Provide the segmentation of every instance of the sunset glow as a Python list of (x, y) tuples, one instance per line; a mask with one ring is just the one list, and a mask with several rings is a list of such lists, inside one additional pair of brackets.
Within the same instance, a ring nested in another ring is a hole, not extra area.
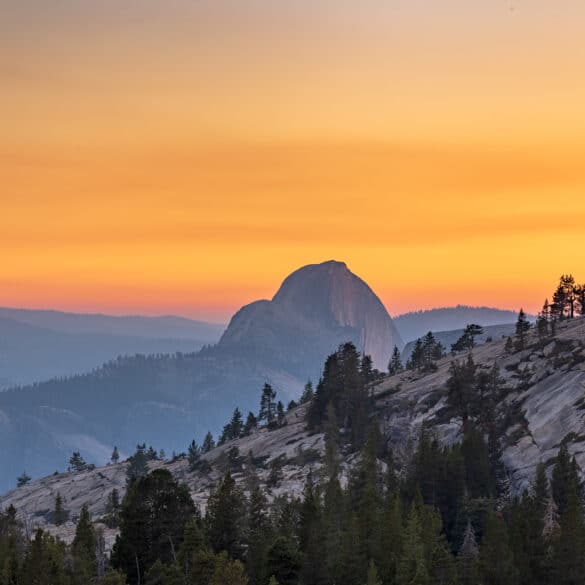
[(585, 8), (582, 0), (406, 1), (223, 0), (59, 1), (27, 0), (0, 8), (0, 251), (0, 305), (121, 313), (174, 313), (223, 322), (244, 303), (271, 296), (287, 274), (304, 264), (331, 259), (343, 260), (380, 295), (391, 313), (461, 303), (537, 310), (562, 272), (573, 272), (579, 281), (585, 278)]

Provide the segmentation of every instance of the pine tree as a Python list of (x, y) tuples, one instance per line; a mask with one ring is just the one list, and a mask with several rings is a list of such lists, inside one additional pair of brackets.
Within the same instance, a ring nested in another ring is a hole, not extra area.
[(300, 399), (300, 404), (304, 404), (309, 402), (313, 399), (314, 395), (313, 387), (312, 384), (311, 380), (308, 380), (304, 387), (303, 392)]
[(188, 459), (190, 472), (196, 470), (199, 464), (201, 457), (201, 449), (193, 439), (188, 448)]
[(118, 464), (120, 457), (120, 455), (117, 446), (114, 446), (111, 456), (111, 463), (114, 464)]
[(85, 461), (81, 455), (79, 451), (74, 451), (72, 455), (69, 460), (69, 471), (79, 472), (83, 471), (87, 469), (87, 465)]
[(111, 554), (111, 561), (113, 568), (121, 570), (127, 574), (130, 585), (144, 583), (144, 575), (159, 558), (164, 565), (174, 562), (176, 554), (180, 551), (187, 523), (198, 514), (186, 485), (179, 485), (167, 469), (156, 469), (147, 475), (136, 479), (129, 487), (122, 504), (120, 515), (120, 530)]
[(305, 483), (300, 513), (299, 538), (299, 547), (302, 557), (302, 568), (301, 578), (304, 583), (311, 583), (315, 585), (321, 585), (327, 582), (326, 565), (323, 561), (321, 548), (324, 540), (324, 529), (320, 497), (318, 489), (315, 485), (310, 473)]
[(243, 430), (243, 436), (249, 436), (257, 427), (257, 418), (252, 412), (248, 412), (247, 418)]
[(401, 359), (401, 355), (399, 349), (395, 344), (388, 366), (388, 371), (390, 376), (395, 375), (402, 372), (404, 368)]
[(571, 478), (566, 486), (566, 497), (565, 508), (560, 519), (560, 536), (554, 548), (554, 572), (555, 582), (559, 585), (581, 585), (585, 583), (585, 556), (583, 552), (585, 548), (585, 522), (582, 505), (579, 496), (577, 483)]
[(516, 324), (516, 349), (522, 351), (525, 347), (527, 334), (531, 326), (522, 308), (521, 307)]
[(241, 558), (243, 551), (243, 527), (242, 522), (245, 511), (243, 494), (235, 482), (229, 470), (221, 480), (218, 487), (210, 496), (208, 501), (206, 518), (207, 532), (210, 545), (215, 552), (226, 551), (231, 558)]
[(67, 515), (64, 509), (63, 499), (60, 493), (58, 492), (55, 498), (55, 507), (53, 515), (53, 521), (56, 526), (60, 526), (66, 521)]
[(229, 440), (233, 440), (239, 438), (243, 431), (244, 426), (241, 412), (240, 412), (239, 408), (236, 408), (233, 413), (232, 417), (229, 423)]
[(141, 444), (138, 444), (134, 455), (129, 458), (129, 464), (126, 470), (127, 483), (130, 484), (147, 474), (149, 470), (148, 465), (148, 460), (145, 443)]
[(475, 347), (475, 337), (483, 334), (484, 332), (483, 328), (476, 324), (468, 324), (460, 338), (451, 346), (451, 351), (454, 352), (459, 351), (470, 350)]
[(552, 306), (554, 315), (560, 319), (567, 317), (573, 319), (578, 299), (578, 288), (572, 275), (567, 274), (561, 276), (559, 280), (559, 284), (553, 296), (553, 302)]
[(276, 393), (270, 384), (265, 383), (262, 392), (260, 405), (260, 409), (258, 417), (258, 421), (265, 421), (269, 427), (274, 421), (276, 414), (276, 402), (275, 404)]
[(117, 528), (119, 523), (120, 499), (119, 491), (114, 487), (108, 496), (105, 508), (105, 514), (104, 523), (110, 528)]
[(412, 504), (409, 513), (403, 539), (402, 553), (398, 563), (397, 569), (396, 582), (399, 585), (427, 585), (430, 581), (422, 536), (422, 528), (418, 510), (416, 506)]
[(250, 492), (249, 500), (248, 523), (248, 545), (246, 559), (247, 572), (252, 583), (263, 583), (266, 579), (266, 557), (270, 524), (267, 512), (268, 506), (266, 496), (257, 481)]
[(555, 501), (560, 517), (564, 515), (568, 502), (568, 492), (574, 483), (578, 491), (580, 487), (580, 483), (575, 459), (571, 459), (566, 442), (563, 442), (560, 447), (556, 459), (551, 478), (551, 485), (552, 495)]
[[(289, 538), (282, 536), (278, 536), (269, 548), (267, 554), (267, 573), (274, 577), (280, 585), (297, 585), (299, 580), (299, 576), (301, 565), (299, 554), (294, 542)], [(315, 585), (319, 582), (310, 582)]]
[(79, 518), (77, 523), (75, 536), (71, 547), (74, 563), (74, 582), (79, 585), (87, 585), (97, 573), (96, 554), (97, 543), (96, 534), (89, 512), (87, 505), (84, 505), (81, 510)]
[(212, 450), (215, 446), (215, 442), (211, 433), (211, 432), (208, 431), (206, 435), (202, 444), (201, 451), (203, 453), (207, 453)]
[(30, 483), (31, 479), (32, 479), (26, 472), (25, 470), (21, 475), (17, 477), (17, 487), (22, 487)]
[(449, 404), (462, 419), (464, 430), (467, 428), (467, 423), (469, 418), (474, 412), (477, 406), (477, 397), (475, 393), (476, 372), (477, 368), (474, 362), (471, 352), (465, 362), (453, 361), (449, 369), (450, 376), (447, 381), (448, 399)]
[(403, 524), (403, 504), (400, 495), (397, 493), (388, 496), (386, 500), (381, 535), (381, 546), (382, 556), (380, 560), (380, 568), (384, 583), (392, 583), (396, 582), (396, 576), (399, 562), (402, 556)]
[(360, 365), (360, 373), (362, 377), (364, 384), (368, 384), (374, 381), (377, 377), (377, 370), (374, 369), (373, 365), (373, 361), (371, 356), (363, 354)]

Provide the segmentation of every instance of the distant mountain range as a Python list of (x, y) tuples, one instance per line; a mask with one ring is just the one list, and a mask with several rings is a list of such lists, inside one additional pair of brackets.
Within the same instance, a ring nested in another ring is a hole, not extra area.
[[(235, 314), (218, 344), (190, 354), (127, 357), (117, 359), (87, 374), (52, 380), (0, 393), (0, 490), (11, 486), (24, 468), (35, 477), (64, 468), (71, 452), (79, 449), (87, 460), (99, 464), (107, 460), (114, 443), (127, 455), (138, 441), (171, 450), (183, 450), (193, 437), (200, 440), (207, 430), (217, 433), (235, 407), (257, 410), (260, 390), (265, 381), (271, 382), (284, 402), (298, 396), (307, 378), (318, 379), (325, 358), (341, 343), (352, 340), (359, 349), (372, 355), (377, 367), (384, 368), (394, 344), (402, 347), (403, 343), (386, 309), (371, 289), (342, 263), (332, 261), (301, 268), (286, 279), (272, 300), (252, 303)], [(72, 318), (67, 326), (77, 326)]]
[(11, 386), (27, 384), (56, 377), (63, 377), (89, 371), (103, 363), (122, 355), (185, 352), (193, 352), (208, 344), (213, 344), (218, 341), (224, 329), (223, 325), (190, 320), (178, 317), (146, 317), (138, 316), (118, 317), (95, 314), (76, 314), (63, 312), (0, 308), (0, 390)]
[[(512, 324), (517, 320), (518, 312), (488, 307), (478, 307), (462, 305), (406, 313), (393, 318), (394, 323), (405, 342), (413, 341), (429, 332), (442, 332), (464, 329), (467, 324), (475, 323), (484, 326)], [(528, 315), (529, 319), (534, 320), (534, 316)]]

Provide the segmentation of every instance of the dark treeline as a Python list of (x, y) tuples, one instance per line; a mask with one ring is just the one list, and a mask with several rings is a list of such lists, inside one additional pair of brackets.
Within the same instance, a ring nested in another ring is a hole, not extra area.
[(252, 468), (239, 486), (228, 470), (210, 496), (205, 516), (196, 508), (185, 485), (179, 485), (167, 470), (156, 470), (131, 484), (118, 513), (120, 532), (109, 560), (104, 557), (102, 537), (95, 530), (84, 507), (78, 521), (75, 539), (70, 547), (39, 530), (30, 541), (13, 508), (0, 515), (0, 585), (85, 585), (89, 583), (160, 585), (333, 584), (347, 585), (380, 584), (471, 584), (516, 585), (585, 583), (585, 526), (576, 465), (564, 445), (552, 465), (551, 481), (547, 479), (544, 465), (539, 465), (532, 489), (516, 500), (504, 499), (482, 433), (470, 427), (460, 445), (443, 448), (427, 431), (422, 432), (417, 450), (404, 468), (398, 471), (374, 424), (344, 487), (342, 480), (336, 429), (328, 429), (326, 458), (320, 474), (308, 477), (302, 496), (279, 496), (269, 500)]

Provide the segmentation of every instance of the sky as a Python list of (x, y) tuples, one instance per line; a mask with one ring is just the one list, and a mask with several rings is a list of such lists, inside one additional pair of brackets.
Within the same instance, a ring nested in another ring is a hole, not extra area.
[(370, 284), (391, 313), (460, 303), (537, 310), (563, 272), (585, 280), (585, 3), (581, 0), (267, 0), (0, 0), (0, 305), (114, 313), (177, 314), (223, 322), (244, 303), (272, 296), (285, 276), (303, 264), (339, 259)]

